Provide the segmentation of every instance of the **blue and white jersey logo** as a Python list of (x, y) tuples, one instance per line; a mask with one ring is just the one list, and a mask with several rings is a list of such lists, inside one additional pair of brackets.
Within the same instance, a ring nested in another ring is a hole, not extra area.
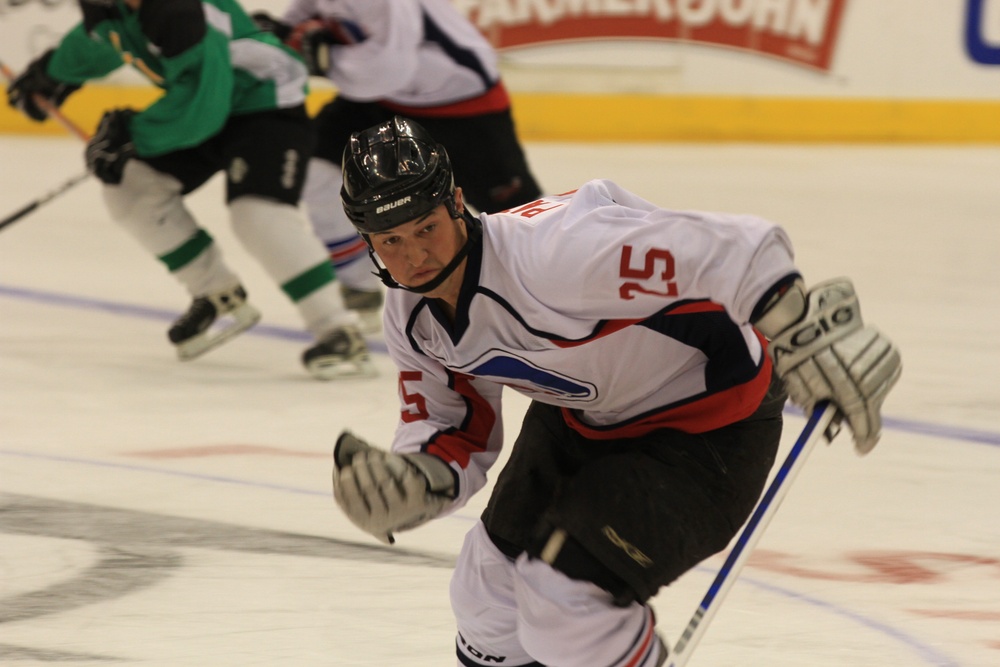
[(466, 371), (473, 376), (488, 379), (528, 394), (544, 394), (571, 401), (590, 401), (597, 397), (597, 391), (594, 385), (556, 372), (538, 367), (520, 358), (511, 356), (508, 352), (494, 350), (489, 353), (497, 355), (476, 363)]

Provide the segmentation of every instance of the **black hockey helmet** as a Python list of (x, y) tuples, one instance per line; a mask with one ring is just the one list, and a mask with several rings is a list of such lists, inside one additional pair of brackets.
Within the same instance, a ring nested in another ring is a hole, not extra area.
[(445, 148), (433, 139), (424, 128), (412, 120), (397, 115), (391, 120), (352, 134), (343, 154), (343, 184), (341, 196), (345, 212), (362, 235), (385, 231), (421, 216), (443, 203), (448, 204), (452, 217), (458, 217), (453, 203), (455, 187), (451, 164)]
[(89, 33), (93, 31), (96, 26), (103, 21), (122, 17), (116, 4), (116, 0), (78, 0), (78, 4), (83, 14), (83, 22), (85, 31)]

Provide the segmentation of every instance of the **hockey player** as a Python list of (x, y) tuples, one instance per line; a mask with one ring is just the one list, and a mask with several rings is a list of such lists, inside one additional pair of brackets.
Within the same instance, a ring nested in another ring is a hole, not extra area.
[(851, 282), (843, 277), (805, 289), (783, 229), (753, 216), (660, 209), (608, 180), (589, 181), (572, 193), (545, 197), (502, 213), (472, 217), (465, 209), (463, 188), (455, 187), (447, 152), (419, 124), (399, 118), (353, 135), (344, 156), (343, 206), (378, 260), (377, 269), (388, 286), (384, 338), (399, 372), (400, 419), (390, 451), (373, 447), (347, 431), (337, 440), (333, 478), (335, 499), (353, 523), (383, 541), (461, 506), (482, 487), (502, 445), (501, 392), (505, 386), (533, 399), (481, 520), (468, 532), (450, 585), (460, 666), (653, 667), (667, 659), (648, 601), (661, 588), (727, 545), (758, 501), (778, 448), (786, 393), (807, 411), (820, 399), (834, 402), (851, 428), (858, 453), (870, 452), (880, 438), (882, 400), (900, 376), (900, 355), (889, 339), (863, 323)]
[(390, 119), (397, 112), (419, 121), (447, 148), (458, 172), (463, 174), (467, 202), (482, 212), (494, 212), (534, 200), (541, 194), (515, 132), (509, 100), (497, 67), (497, 54), (480, 32), (446, 0), (292, 0), (280, 22), (262, 13), (254, 15), (258, 22), (281, 35), (304, 56), (311, 74), (328, 78), (336, 87), (338, 96), (317, 115), (318, 145), (309, 167), (303, 199), (315, 230), (329, 250), (349, 306), (369, 309), (368, 324), (380, 325), (382, 296), (377, 279), (371, 274), (365, 246), (356, 235), (339, 202), (341, 154), (351, 133)]
[(36, 94), (57, 105), (87, 80), (103, 77), (127, 62), (161, 88), (164, 94), (145, 110), (117, 109), (106, 112), (86, 150), (87, 167), (104, 183), (103, 194), (110, 215), (149, 252), (157, 257), (194, 298), (189, 309), (167, 332), (181, 359), (193, 359), (255, 324), (261, 315), (247, 300), (239, 278), (228, 268), (210, 234), (193, 219), (183, 199), (218, 171), (226, 172), (226, 199), (234, 234), (294, 303), (317, 342), (303, 353), (302, 361), (309, 372), (322, 380), (373, 373), (356, 314), (345, 308), (323, 247), (296, 210), (315, 137), (304, 106), (308, 75), (301, 61), (272, 35), (262, 32), (234, 0), (80, 0), (84, 20), (65, 35), (58, 46), (37, 59), (8, 87), (9, 102), (37, 121), (46, 117), (36, 102)]

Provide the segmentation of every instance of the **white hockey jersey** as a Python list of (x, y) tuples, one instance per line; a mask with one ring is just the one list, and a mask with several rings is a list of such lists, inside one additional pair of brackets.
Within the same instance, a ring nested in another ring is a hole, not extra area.
[(389, 102), (405, 112), (404, 107), (419, 107), (426, 113), (428, 107), (442, 107), (442, 115), (448, 114), (450, 104), (477, 99), (470, 111), (498, 110), (509, 106), (509, 99), (501, 84), (496, 52), (480, 32), (446, 0), (293, 0), (282, 18), (293, 25), (312, 18), (330, 20), (342, 45), (332, 46), (328, 76), (344, 97), (361, 102)]
[(395, 452), (425, 451), (443, 457), (459, 475), (458, 508), (486, 483), (486, 470), (495, 462), (502, 444), (501, 393), (504, 386), (542, 402), (562, 407), (567, 424), (587, 437), (602, 439), (635, 436), (663, 427), (703, 433), (752, 415), (767, 389), (772, 374), (763, 338), (748, 322), (756, 303), (780, 280), (796, 273), (789, 238), (777, 225), (753, 216), (663, 210), (606, 180), (595, 180), (568, 194), (548, 197), (495, 215), (484, 215), (481, 249), (470, 253), (453, 326), (436, 301), (401, 289), (389, 290), (385, 308), (385, 335), (389, 353), (399, 369), (400, 420), (392, 447)]

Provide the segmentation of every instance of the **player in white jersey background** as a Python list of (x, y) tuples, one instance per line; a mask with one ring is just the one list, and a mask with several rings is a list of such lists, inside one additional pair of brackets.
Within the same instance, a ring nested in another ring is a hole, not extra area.
[(311, 74), (328, 78), (337, 88), (337, 97), (316, 116), (318, 144), (310, 165), (303, 196), (313, 226), (329, 250), (349, 306), (363, 312), (367, 303), (375, 316), (380, 316), (381, 289), (371, 273), (366, 248), (343, 213), (339, 200), (341, 155), (350, 134), (391, 118), (397, 112), (417, 120), (445, 145), (458, 171), (463, 174), (467, 202), (480, 211), (494, 212), (534, 200), (541, 194), (516, 134), (508, 96), (497, 67), (497, 54), (480, 32), (446, 0), (293, 0), (279, 21), (262, 14), (254, 14), (258, 22), (274, 30), (303, 55)]
[(654, 667), (667, 659), (648, 601), (658, 590), (727, 545), (754, 508), (776, 456), (786, 395), (808, 411), (821, 399), (834, 402), (851, 428), (858, 453), (868, 453), (881, 436), (881, 404), (901, 373), (900, 353), (889, 339), (863, 323), (852, 284), (844, 277), (805, 288), (784, 230), (755, 216), (664, 210), (604, 179), (587, 182), (571, 193), (549, 196), (498, 214), (469, 215), (445, 150), (421, 125), (401, 117), (353, 135), (344, 156), (343, 206), (367, 244), (386, 285), (385, 340), (399, 372), (400, 420), (389, 452), (345, 431), (337, 441), (333, 479), (335, 499), (353, 523), (383, 541), (460, 507), (481, 488), (503, 445), (501, 392), (506, 386), (533, 400), (483, 516), (466, 536), (450, 586), (460, 666)]

